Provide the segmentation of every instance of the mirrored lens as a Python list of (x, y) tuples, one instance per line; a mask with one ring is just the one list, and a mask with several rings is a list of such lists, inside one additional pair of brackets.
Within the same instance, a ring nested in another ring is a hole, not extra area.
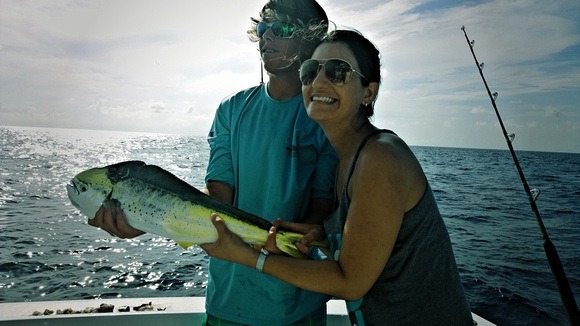
[(352, 68), (348, 62), (340, 60), (328, 60), (324, 65), (325, 73), (327, 77), (333, 84), (341, 86), (345, 84), (350, 80), (352, 72)]
[(267, 29), (268, 28), (266, 23), (262, 22), (260, 22), (257, 24), (256, 31), (257, 36), (261, 38), (263, 34), (264, 34)]
[(294, 24), (285, 22), (277, 21), (278, 22), (267, 23), (263, 22), (259, 22), (257, 26), (257, 36), (261, 38), (268, 28), (271, 28), (274, 36), (280, 38), (291, 38), (296, 30), (296, 26)]
[(328, 60), (323, 64), (314, 59), (310, 59), (303, 62), (300, 69), (300, 79), (303, 85), (310, 85), (314, 80), (318, 74), (321, 66), (324, 67), (324, 73), (329, 81), (338, 86), (345, 85), (350, 80), (353, 71), (354, 71), (349, 63), (343, 60), (337, 59), (332, 59)]
[(300, 79), (303, 85), (310, 85), (316, 77), (318, 73), (320, 66), (320, 65), (318, 61), (313, 59), (309, 59), (305, 61), (301, 64), (300, 71), (299, 70)]
[(282, 38), (289, 38), (293, 35), (296, 28), (293, 24), (286, 23), (282, 22), (276, 22), (271, 26), (274, 36)]

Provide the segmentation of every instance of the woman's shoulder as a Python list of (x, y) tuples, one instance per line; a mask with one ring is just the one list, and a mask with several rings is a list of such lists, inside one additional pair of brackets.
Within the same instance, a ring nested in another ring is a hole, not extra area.
[(394, 134), (386, 133), (381, 133), (371, 138), (361, 153), (357, 165), (359, 171), (355, 171), (362, 182), (371, 182), (377, 184), (387, 184), (391, 186), (395, 186), (401, 190), (405, 189), (414, 193), (416, 192), (421, 194), (424, 189), (424, 184), (425, 176), (419, 162), (409, 147), (401, 138)]
[(389, 166), (394, 165), (411, 165), (418, 163), (415, 156), (403, 139), (392, 133), (382, 132), (384, 133), (379, 133), (370, 139), (361, 153), (361, 159), (369, 164), (385, 165)]
[[(382, 133), (372, 137), (363, 148), (355, 164), (354, 170), (348, 184), (348, 194), (352, 203), (358, 203), (355, 207), (374, 213), (373, 217), (385, 223), (403, 218), (404, 214), (415, 206), (420, 200), (426, 188), (426, 180), (420, 165), (409, 148), (400, 138), (395, 135)], [(376, 214), (379, 210), (381, 214)]]

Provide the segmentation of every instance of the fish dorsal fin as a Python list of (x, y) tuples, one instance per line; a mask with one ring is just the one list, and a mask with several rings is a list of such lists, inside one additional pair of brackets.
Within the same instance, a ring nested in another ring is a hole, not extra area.
[(142, 161), (127, 161), (107, 166), (107, 175), (110, 180), (114, 184), (129, 176), (130, 173), (146, 165), (146, 163)]
[(154, 165), (148, 165), (141, 161), (127, 161), (108, 166), (108, 176), (113, 183), (120, 181), (127, 178), (134, 178), (153, 186), (175, 194), (185, 199), (200, 203), (218, 212), (226, 213), (230, 215), (252, 223), (265, 230), (269, 230), (272, 225), (269, 221), (239, 209), (224, 202), (207, 195), (176, 176), (170, 172)]
[(193, 191), (191, 189), (196, 189), (170, 172), (154, 165), (148, 165), (141, 161), (127, 161), (108, 166), (108, 176), (113, 183), (129, 178), (140, 180), (150, 185), (180, 195), (184, 195)]

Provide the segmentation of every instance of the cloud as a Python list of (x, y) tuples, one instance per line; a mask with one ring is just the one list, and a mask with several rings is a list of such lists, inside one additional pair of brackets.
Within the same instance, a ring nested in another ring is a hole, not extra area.
[(560, 110), (559, 110), (556, 108), (551, 106), (546, 108), (545, 109), (545, 116), (548, 117), (559, 117), (560, 115)]
[(162, 102), (156, 102), (148, 104), (153, 112), (156, 113), (167, 113), (167, 111), (166, 104)]
[(488, 114), (490, 111), (490, 109), (488, 108), (479, 107), (475, 107), (471, 109), (471, 113), (474, 114)]
[[(492, 120), (493, 109), (460, 27), (465, 24), (470, 38), (476, 40), (475, 51), (480, 62), (485, 62), (484, 74), (491, 89), (500, 93), (498, 104), (500, 112), (518, 117), (517, 124), (529, 124), (546, 130), (553, 127), (545, 123), (540, 127), (530, 109), (546, 102), (545, 116), (555, 117), (563, 113), (574, 114), (580, 91), (580, 59), (577, 55), (580, 39), (574, 14), (578, 7), (574, 1), (563, 1), (547, 4), (541, 1), (500, 1), (466, 2), (455, 5), (434, 1), (403, 1), (385, 3), (376, 1), (348, 3), (344, 1), (328, 3), (340, 7), (335, 10), (341, 22), (356, 22), (356, 28), (372, 39), (381, 50), (383, 67), (390, 72), (383, 82), (382, 88), (390, 91), (389, 97), (378, 97), (376, 121), (385, 121), (387, 116), (391, 117), (392, 124), (388, 126), (402, 134), (413, 135), (414, 140), (421, 138), (421, 142), (429, 142), (430, 133), (418, 131), (405, 121), (416, 119), (427, 121), (434, 126), (442, 121), (452, 121), (450, 114), (463, 123), (447, 124), (450, 134), (462, 134), (466, 147), (488, 147), (487, 141), (498, 131), (494, 128), (487, 130), (488, 136), (474, 135), (471, 130), (463, 130), (460, 125), (489, 124), (494, 120), (478, 122), (469, 121), (467, 113), (474, 115), (490, 114)], [(567, 142), (568, 151), (580, 151), (580, 145)], [(554, 138), (554, 142), (561, 146), (561, 141)], [(567, 133), (573, 126), (564, 127)]]
[[(33, 1), (3, 0), (0, 15), (0, 118), (2, 124), (70, 126), (145, 131), (206, 134), (217, 106), (223, 98), (234, 92), (257, 84), (260, 79), (259, 54), (245, 34), (251, 16), (256, 16), (265, 0), (217, 0), (209, 2), (178, 0), (169, 3), (151, 0), (87, 1)], [(472, 1), (468, 2), (415, 0), (382, 1), (378, 0), (320, 0), (328, 15), (339, 27), (348, 26), (359, 29), (381, 49), (383, 85), (376, 106), (375, 121), (379, 127), (391, 128), (416, 144), (456, 145), (466, 147), (490, 147), (497, 128), (486, 129), (494, 120), (491, 106), (460, 27), (465, 24), (470, 37), (476, 40), (475, 50), (479, 60), (485, 63), (484, 74), (492, 90), (500, 93), (498, 104), (516, 128), (531, 124), (569, 150), (580, 150), (571, 140), (576, 136), (580, 119), (577, 109), (580, 80), (580, 35), (577, 30), (577, 1)], [(479, 125), (485, 134), (474, 134), (473, 125)]]

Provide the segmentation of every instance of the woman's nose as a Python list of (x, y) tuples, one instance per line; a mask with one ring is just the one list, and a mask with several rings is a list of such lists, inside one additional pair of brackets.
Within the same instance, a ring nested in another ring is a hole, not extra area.
[(318, 84), (324, 84), (328, 82), (330, 82), (329, 81), (326, 75), (325, 70), (323, 66), (319, 66), (318, 71), (313, 81), (312, 80), (312, 85)]

